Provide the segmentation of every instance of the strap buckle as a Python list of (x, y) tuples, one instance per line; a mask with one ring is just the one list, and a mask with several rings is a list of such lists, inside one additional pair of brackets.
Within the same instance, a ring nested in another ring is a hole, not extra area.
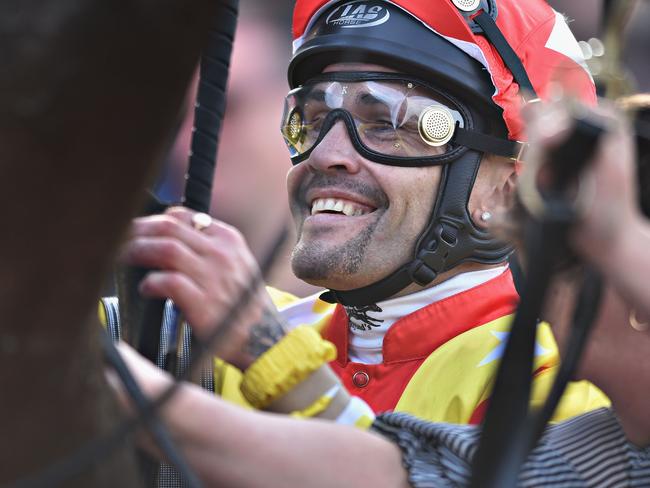
[(514, 141), (515, 147), (516, 148), (518, 148), (517, 151), (516, 155), (511, 156), (509, 159), (520, 162), (524, 161), (524, 156), (526, 152), (530, 145), (528, 142), (522, 141)]
[(415, 260), (409, 270), (409, 274), (412, 280), (417, 284), (421, 286), (425, 286), (432, 282), (445, 268), (446, 262), (452, 250), (454, 249), (458, 242), (456, 233), (447, 231), (443, 225), (438, 225), (434, 232), (434, 238), (429, 241), (428, 246), (419, 251)]

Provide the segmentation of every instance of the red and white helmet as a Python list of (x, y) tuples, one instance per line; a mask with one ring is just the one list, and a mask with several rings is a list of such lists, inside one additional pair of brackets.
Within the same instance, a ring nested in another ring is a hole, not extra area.
[[(331, 291), (328, 299), (351, 305), (365, 305), (388, 298), (414, 282), (426, 287), (439, 273), (467, 261), (491, 264), (503, 262), (513, 249), (499, 242), (472, 222), (467, 205), (484, 152), (519, 159), (526, 135), (519, 111), (526, 100), (547, 97), (557, 82), (567, 92), (588, 105), (596, 102), (595, 85), (583, 59), (582, 53), (563, 16), (541, 0), (297, 0), (293, 20), (294, 51), (288, 72), (290, 87), (298, 87), (319, 74), (328, 65), (344, 62), (357, 62), (384, 65), (406, 75), (413, 76), (458, 101), (468, 119), (462, 127), (457, 126), (451, 142), (453, 157), (430, 163), (443, 165), (441, 180), (428, 226), (414, 245), (414, 258), (374, 284), (355, 290)], [(364, 156), (373, 161), (388, 164), (392, 162), (373, 158), (371, 152), (365, 151)], [(357, 143), (356, 150), (365, 149)]]
[[(314, 31), (323, 13), (332, 14), (332, 5), (338, 5), (339, 14), (348, 8), (348, 15), (353, 17), (355, 9), (361, 23), (348, 25), (351, 43), (342, 38), (343, 29), (338, 31), (339, 43), (328, 44), (331, 49), (342, 48), (352, 49), (368, 40), (377, 43), (370, 29), (355, 27), (363, 25), (362, 16), (371, 17), (365, 25), (380, 20), (386, 4), (391, 4), (409, 14), (428, 30), (450, 43), (473, 59), (489, 73), (493, 87), (492, 100), (501, 108), (510, 140), (524, 139), (524, 129), (519, 114), (522, 101), (520, 86), (496, 45), (486, 35), (475, 19), (482, 12), (487, 13), (523, 66), (538, 98), (545, 99), (554, 82), (560, 83), (564, 90), (589, 105), (596, 104), (596, 95), (594, 82), (587, 68), (579, 45), (571, 32), (563, 15), (555, 11), (543, 0), (438, 0), (342, 1), (338, 0), (296, 0), (293, 21), (293, 45), (294, 55), (289, 69), (290, 83), (295, 87), (296, 81), (291, 74), (304, 59), (317, 53), (322, 56), (327, 47)], [(406, 62), (413, 57), (415, 51), (428, 49), (428, 45), (413, 45), (408, 36), (404, 36), (400, 54)], [(382, 51), (382, 46), (377, 44), (372, 51)], [(436, 75), (436, 67), (431, 65), (431, 71)], [(456, 79), (455, 83), (462, 83), (463, 79)], [(319, 44), (319, 49), (314, 49), (314, 44)], [(397, 58), (397, 51), (390, 54)]]

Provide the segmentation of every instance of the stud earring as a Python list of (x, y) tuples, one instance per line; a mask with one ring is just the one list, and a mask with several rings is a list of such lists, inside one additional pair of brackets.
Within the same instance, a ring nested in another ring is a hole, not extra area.
[(489, 211), (485, 211), (481, 214), (480, 219), (485, 222), (489, 221), (492, 217), (492, 215)]

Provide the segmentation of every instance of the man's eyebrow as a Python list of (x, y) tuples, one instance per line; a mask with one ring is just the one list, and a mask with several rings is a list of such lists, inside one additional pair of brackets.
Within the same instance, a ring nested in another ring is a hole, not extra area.
[(308, 101), (324, 102), (325, 100), (325, 92), (323, 89), (317, 88), (313, 88), (303, 95), (304, 99)]
[(385, 101), (377, 97), (371, 93), (363, 92), (358, 94), (356, 98), (358, 103), (361, 103), (365, 105), (376, 105), (374, 104), (388, 105)]

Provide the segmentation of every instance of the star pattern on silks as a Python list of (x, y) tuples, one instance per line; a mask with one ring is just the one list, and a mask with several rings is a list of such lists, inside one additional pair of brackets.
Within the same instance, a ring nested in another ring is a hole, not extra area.
[[(500, 359), (503, 355), (509, 333), (505, 331), (499, 331), (491, 330), (491, 334), (499, 340), (499, 344), (496, 345), (493, 350), (489, 352), (481, 362), (476, 367), (480, 367)], [(535, 349), (535, 357), (545, 355), (551, 352), (551, 350), (545, 348), (536, 340)]]

